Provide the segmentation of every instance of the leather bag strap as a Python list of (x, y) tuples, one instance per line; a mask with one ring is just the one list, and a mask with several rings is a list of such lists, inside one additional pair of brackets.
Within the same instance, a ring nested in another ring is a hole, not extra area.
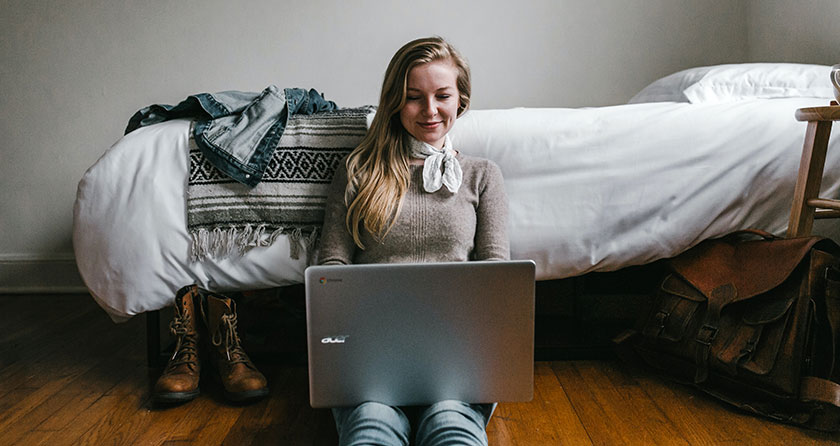
[(802, 379), (800, 390), (800, 400), (807, 402), (816, 403), (819, 408), (811, 412), (811, 415), (806, 423), (808, 427), (819, 430), (832, 432), (836, 432), (840, 421), (840, 385), (832, 381), (811, 376), (807, 376)]
[(739, 236), (748, 234), (753, 235), (759, 236), (766, 240), (772, 240), (781, 238), (769, 232), (759, 229), (751, 228), (739, 230), (728, 234), (723, 238), (734, 238)]
[(840, 408), (840, 384), (824, 379), (811, 376), (806, 376), (802, 378), (800, 389), (800, 399), (804, 401), (810, 401), (830, 404), (836, 407)]
[(737, 295), (736, 289), (730, 284), (726, 284), (718, 287), (711, 292), (707, 302), (707, 310), (703, 322), (698, 331), (695, 339), (696, 343), (695, 348), (695, 363), (696, 367), (694, 382), (697, 384), (704, 382), (708, 377), (709, 369), (709, 360), (711, 349), (711, 345), (716, 338), (720, 327), (720, 320), (723, 307), (734, 300)]

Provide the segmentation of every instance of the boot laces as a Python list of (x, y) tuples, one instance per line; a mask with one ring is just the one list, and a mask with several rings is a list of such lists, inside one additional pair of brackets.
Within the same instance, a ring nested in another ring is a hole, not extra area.
[(195, 367), (195, 358), (197, 358), (197, 343), (194, 334), (190, 334), (190, 325), (188, 319), (177, 314), (170, 323), (169, 328), (172, 335), (176, 337), (176, 345), (172, 356), (168, 365), (167, 369), (171, 369), (179, 365), (186, 364), (193, 370)]
[(213, 346), (220, 347), (224, 343), (225, 350), (227, 355), (227, 359), (231, 364), (244, 363), (250, 366), (248, 358), (241, 346), (239, 337), (236, 329), (237, 323), (237, 318), (236, 314), (225, 314), (221, 316), (220, 322), (223, 326), (222, 329), (214, 333), (212, 339)]

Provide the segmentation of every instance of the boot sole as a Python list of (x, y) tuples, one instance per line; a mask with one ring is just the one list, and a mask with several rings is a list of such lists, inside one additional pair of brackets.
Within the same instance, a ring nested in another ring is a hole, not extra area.
[(188, 392), (178, 392), (162, 393), (153, 395), (153, 401), (157, 404), (168, 405), (184, 403), (195, 399), (200, 394), (199, 390)]
[(257, 389), (248, 391), (240, 392), (232, 392), (224, 391), (225, 397), (231, 401), (238, 403), (249, 402), (264, 398), (266, 396), (270, 393), (268, 388), (264, 388), (262, 389)]
[(235, 403), (249, 403), (266, 397), (269, 393), (269, 389), (267, 386), (263, 388), (238, 392), (231, 392), (224, 388), (224, 383), (218, 370), (214, 366), (211, 374), (213, 381), (223, 389), (223, 394), (228, 401)]

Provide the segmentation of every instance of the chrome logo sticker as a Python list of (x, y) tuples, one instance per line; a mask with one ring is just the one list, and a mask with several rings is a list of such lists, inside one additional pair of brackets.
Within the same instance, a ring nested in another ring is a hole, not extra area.
[(337, 336), (327, 337), (321, 339), (321, 343), (324, 344), (343, 344), (349, 337), (349, 335), (341, 335)]

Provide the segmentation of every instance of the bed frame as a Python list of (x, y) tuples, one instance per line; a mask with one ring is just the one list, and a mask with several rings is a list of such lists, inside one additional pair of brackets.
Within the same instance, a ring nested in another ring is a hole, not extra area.
[[(537, 281), (535, 289), (535, 360), (586, 359), (607, 357), (613, 355), (611, 339), (622, 330), (633, 325), (640, 312), (644, 310), (650, 296), (664, 273), (664, 264), (660, 261), (646, 265), (629, 267), (613, 272), (595, 272), (572, 278)], [(238, 310), (240, 323), (239, 328), (245, 349), (254, 359), (261, 362), (306, 364), (305, 321), (300, 315), (304, 299), (303, 285), (293, 285), (285, 287), (257, 292), (256, 298), (248, 293), (229, 293), (239, 303)], [(147, 351), (148, 367), (162, 368), (171, 355), (174, 344), (167, 331), (162, 331), (161, 320), (168, 321), (172, 316), (171, 308), (146, 313)]]

